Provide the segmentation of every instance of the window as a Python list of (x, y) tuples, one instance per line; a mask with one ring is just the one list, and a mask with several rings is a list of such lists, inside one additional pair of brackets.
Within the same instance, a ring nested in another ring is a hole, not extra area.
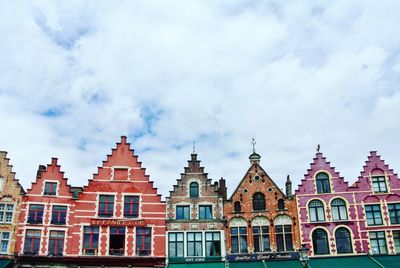
[(371, 226), (372, 225), (381, 225), (383, 224), (381, 214), (380, 205), (365, 205), (366, 216), (367, 220), (367, 224)]
[(278, 199), (278, 210), (284, 210), (285, 208), (284, 200), (282, 199)]
[(211, 219), (213, 218), (212, 211), (212, 205), (200, 205), (199, 208), (199, 219)]
[(207, 232), (205, 233), (206, 241), (206, 255), (207, 257), (212, 256), (221, 256), (221, 243), (220, 232)]
[(66, 224), (66, 218), (67, 210), (67, 206), (58, 206), (54, 205), (52, 211), (52, 213), (51, 224), (62, 225)]
[(372, 253), (373, 254), (386, 254), (387, 252), (386, 240), (384, 231), (378, 231), (376, 232), (369, 232), (370, 242)]
[(40, 245), (40, 241), (41, 231), (39, 230), (28, 230), (30, 229), (26, 230), (25, 242), (24, 249), (24, 254), (38, 254)]
[(124, 196), (124, 217), (129, 218), (135, 218), (139, 217), (139, 196)]
[(253, 226), (253, 234), (254, 246), (254, 250), (255, 252), (259, 252), (270, 251), (270, 243), (269, 230), (269, 226)]
[(197, 182), (194, 182), (190, 183), (190, 197), (195, 197), (193, 198), (199, 197), (199, 184)]
[(86, 255), (97, 255), (98, 246), (99, 232), (99, 227), (85, 226), (84, 229), (83, 249), (83, 254)]
[(109, 247), (109, 254), (112, 255), (116, 256), (120, 256), (124, 255), (125, 241), (125, 227), (110, 227)]
[(178, 233), (169, 233), (168, 236), (168, 243), (169, 243), (168, 247), (169, 253), (169, 257), (184, 257), (184, 233), (180, 233), (182, 232)]
[(179, 220), (185, 220), (190, 219), (190, 207), (188, 206), (176, 206), (176, 219)]
[(0, 235), (1, 235), (0, 246), (0, 253), (3, 254), (7, 254), (8, 252), (8, 248), (10, 237), (10, 232), (1, 232)]
[(291, 251), (293, 250), (292, 233), (292, 226), (290, 225), (276, 225), (275, 227), (277, 246), (277, 251)]
[(329, 254), (329, 250), (328, 237), (326, 231), (322, 229), (317, 229), (313, 232), (312, 236), (314, 252), (315, 255), (324, 254)]
[(4, 187), (4, 178), (0, 177), (0, 192), (2, 192)]
[(203, 255), (202, 250), (202, 233), (200, 232), (188, 232), (187, 235), (187, 256), (201, 256)]
[(350, 234), (349, 230), (343, 227), (339, 227), (335, 232), (336, 246), (337, 253), (352, 253), (352, 248)]
[(317, 193), (329, 193), (331, 192), (329, 178), (328, 174), (321, 172), (322, 173), (318, 173), (316, 177), (317, 191)]
[(56, 195), (57, 189), (57, 182), (45, 182), (44, 196), (45, 195)]
[(111, 217), (113, 216), (114, 204), (114, 196), (112, 195), (100, 195), (99, 198), (99, 209), (98, 216), (101, 217)]
[(386, 183), (385, 176), (374, 176), (373, 178), (372, 176), (372, 181), (373, 191), (376, 193), (385, 193), (387, 192), (387, 188)]
[(152, 247), (151, 240), (151, 233), (152, 231), (150, 227), (136, 227), (136, 254), (140, 256), (146, 256), (151, 255), (151, 245)]
[(28, 223), (33, 224), (41, 224), (43, 220), (44, 205), (37, 205), (33, 204), (29, 206)]
[(234, 212), (236, 213), (240, 213), (241, 211), (241, 203), (239, 201), (235, 201), (237, 202), (234, 202)]
[(64, 242), (65, 232), (63, 231), (50, 231), (49, 244), (49, 255), (60, 256), (62, 256), (63, 252)]
[(325, 221), (325, 217), (324, 206), (322, 202), (318, 200), (311, 200), (308, 206), (309, 207), (310, 221), (313, 222)]
[(231, 253), (247, 253), (247, 228), (245, 227), (232, 227), (230, 228), (231, 240)]
[(264, 194), (258, 192), (253, 195), (253, 210), (256, 211), (261, 211), (266, 210), (265, 202), (265, 198)]
[(391, 224), (400, 224), (400, 205), (399, 203), (397, 204), (388, 204), (388, 207), (390, 219)]
[(396, 253), (399, 254), (400, 252), (400, 231), (398, 230), (394, 231), (393, 232), (393, 237), (395, 249)]
[(335, 198), (337, 199), (332, 200), (331, 204), (332, 214), (332, 218), (334, 221), (341, 220), (346, 220), (348, 219), (347, 215), (347, 211), (346, 204), (344, 200), (339, 198)]
[(12, 223), (13, 216), (14, 206), (13, 204), (0, 204), (0, 223)]

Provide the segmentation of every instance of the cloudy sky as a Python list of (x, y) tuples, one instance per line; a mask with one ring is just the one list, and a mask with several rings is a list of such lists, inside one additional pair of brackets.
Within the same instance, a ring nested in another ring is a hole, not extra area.
[(262, 156), (261, 165), (282, 188), (287, 174), (291, 175), (296, 187), (314, 157), (317, 144), (321, 144), (321, 150), (348, 181), (353, 182), (358, 175), (370, 150), (377, 150), (396, 172), (400, 170), (400, 64), (400, 1), (248, 1), (244, 0), (198, 1), (97, 1), (2, 1), (0, 5), (0, 150), (7, 151), (19, 179), (26, 188), (34, 178), (38, 165), (49, 163), (51, 157), (57, 157), (72, 185), (84, 185), (122, 136), (126, 135), (155, 184), (164, 196), (171, 189), (190, 156), (193, 140), (202, 163), (211, 178), (226, 177), (230, 194), (248, 168), (252, 136), (257, 140), (256, 149)]

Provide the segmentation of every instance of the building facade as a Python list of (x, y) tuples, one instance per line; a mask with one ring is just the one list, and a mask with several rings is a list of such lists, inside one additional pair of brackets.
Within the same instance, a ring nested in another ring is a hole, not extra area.
[(7, 261), (13, 257), (16, 238), (18, 221), (22, 195), (24, 192), (17, 180), (7, 157), (7, 152), (1, 151), (0, 154), (0, 260), (5, 258), (4, 264), (0, 262), (3, 266)]
[(208, 178), (208, 174), (204, 172), (204, 168), (200, 166), (200, 162), (197, 158), (197, 154), (193, 153), (184, 170), (170, 194), (166, 199), (167, 213), (167, 254), (169, 264), (180, 263), (207, 262), (220, 262), (224, 260), (225, 254), (225, 242), (223, 208), (223, 203), (226, 198), (226, 191), (225, 180), (221, 178), (218, 183), (212, 183), (212, 180)]
[(400, 182), (397, 175), (384, 162), (376, 152), (371, 153), (357, 181), (351, 187), (330, 164), (322, 154), (318, 152), (310, 168), (296, 191), (296, 197), (298, 205), (301, 236), (301, 241), (309, 248), (311, 256), (358, 254), (400, 254)]
[(359, 225), (357, 218), (357, 207), (354, 195), (349, 189), (349, 185), (331, 165), (321, 153), (318, 151), (315, 157), (296, 191), (295, 190), (299, 216), (299, 222), (302, 244), (306, 244), (312, 256), (329, 254), (334, 255), (341, 255), (361, 253), (363, 248), (360, 242)]
[(233, 193), (230, 199), (225, 202), (224, 211), (226, 222), (226, 238), (227, 256), (228, 260), (241, 260), (240, 255), (245, 255), (251, 253), (260, 255), (256, 258), (262, 259), (263, 254), (267, 257), (273, 255), (289, 255), (300, 248), (296, 202), (291, 193), (291, 183), (289, 177), (286, 183), (286, 196), (281, 190), (273, 181), (263, 169), (260, 165), (260, 158), (262, 157), (254, 152), (250, 157), (251, 165), (244, 177)]
[(82, 188), (69, 186), (54, 158), (48, 168), (40, 167), (36, 181), (28, 191), (22, 203), (16, 251), (21, 265), (31, 266), (39, 263), (45, 265), (97, 267), (102, 266), (110, 267), (114, 266), (123, 267), (146, 267), (163, 266), (165, 262), (165, 206), (141, 164), (131, 150), (130, 145), (123, 136), (117, 146), (107, 158), (87, 185)]

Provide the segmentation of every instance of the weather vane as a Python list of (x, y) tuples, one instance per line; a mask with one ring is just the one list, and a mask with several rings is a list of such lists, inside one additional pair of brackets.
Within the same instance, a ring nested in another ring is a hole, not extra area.
[(252, 142), (251, 143), (253, 147), (253, 153), (255, 153), (255, 148), (256, 142), (254, 138), (252, 138)]
[(320, 144), (318, 144), (316, 149), (318, 153), (320, 150)]
[(195, 154), (195, 141), (193, 141), (193, 154)]

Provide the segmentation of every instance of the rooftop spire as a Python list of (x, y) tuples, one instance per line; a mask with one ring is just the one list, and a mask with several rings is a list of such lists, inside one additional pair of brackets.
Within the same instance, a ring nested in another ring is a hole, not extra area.
[(193, 154), (197, 153), (195, 151), (195, 140), (193, 140)]
[(252, 139), (251, 145), (252, 144), (253, 149), (253, 153), (255, 153), (255, 148), (256, 142), (254, 136)]
[(253, 152), (249, 157), (251, 165), (252, 164), (258, 164), (260, 161), (261, 156), (255, 152), (255, 148), (256, 142), (254, 138), (252, 138), (252, 142), (251, 143), (253, 148)]

